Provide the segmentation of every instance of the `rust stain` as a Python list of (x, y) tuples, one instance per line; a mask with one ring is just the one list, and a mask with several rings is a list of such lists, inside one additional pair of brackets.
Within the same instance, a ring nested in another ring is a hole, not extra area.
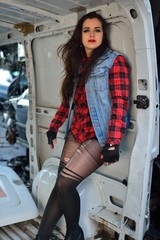
[(27, 35), (34, 32), (34, 25), (30, 23), (26, 22), (21, 22), (23, 23), (18, 23), (14, 25), (14, 28), (18, 30), (18, 31), (23, 33), (24, 36), (28, 36)]
[(2, 188), (1, 186), (0, 189), (0, 198), (7, 197), (7, 196), (3, 189)]

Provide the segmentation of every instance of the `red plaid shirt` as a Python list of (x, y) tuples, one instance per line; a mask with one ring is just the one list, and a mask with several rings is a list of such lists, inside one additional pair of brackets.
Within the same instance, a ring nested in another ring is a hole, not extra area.
[[(112, 107), (111, 110), (111, 115), (109, 123), (108, 132), (108, 136), (107, 143), (114, 144), (118, 144), (119, 146), (121, 140), (124, 135), (126, 127), (126, 113), (128, 109), (129, 100), (129, 68), (128, 64), (123, 56), (118, 55), (115, 59), (112, 67), (109, 72), (109, 84)], [(79, 84), (77, 87), (74, 98), (74, 104), (76, 108), (73, 120), (71, 127), (71, 131), (73, 134), (77, 142), (82, 142), (90, 138), (96, 137), (94, 129), (92, 124), (88, 107), (87, 103), (86, 94), (85, 84)], [(59, 128), (64, 122), (68, 116), (69, 109), (63, 101), (58, 110), (50, 124), (49, 128), (53, 128), (53, 131), (57, 132)]]

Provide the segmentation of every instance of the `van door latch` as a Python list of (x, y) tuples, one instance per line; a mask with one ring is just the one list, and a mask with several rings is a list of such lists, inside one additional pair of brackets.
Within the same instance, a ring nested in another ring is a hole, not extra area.
[(137, 95), (137, 100), (134, 100), (133, 103), (137, 105), (135, 106), (139, 109), (147, 109), (149, 106), (149, 100), (147, 96), (141, 95)]

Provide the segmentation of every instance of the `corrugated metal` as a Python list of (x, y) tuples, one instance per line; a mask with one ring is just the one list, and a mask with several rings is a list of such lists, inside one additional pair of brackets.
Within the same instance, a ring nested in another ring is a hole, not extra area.
[[(3, 227), (0, 228), (0, 240), (31, 240), (35, 239), (35, 237), (37, 233), (39, 227), (39, 223), (41, 220), (40, 216), (39, 218), (32, 220), (15, 224), (10, 225)], [(58, 231), (54, 231), (55, 236), (57, 236), (56, 240), (61, 240), (64, 238)]]
[(15, 24), (25, 22), (33, 24), (36, 24), (52, 19), (60, 21), (61, 17), (62, 16), (75, 12), (79, 11), (79, 9), (84, 8), (88, 8), (95, 7), (102, 4), (106, 4), (113, 1), (114, 0), (44, 0), (0, 0), (0, 33), (6, 33), (12, 29)]

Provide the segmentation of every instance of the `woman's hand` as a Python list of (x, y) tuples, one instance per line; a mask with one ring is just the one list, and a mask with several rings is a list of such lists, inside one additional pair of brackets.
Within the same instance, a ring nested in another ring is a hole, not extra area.
[(46, 134), (48, 139), (48, 143), (51, 149), (53, 149), (55, 144), (57, 143), (56, 136), (57, 138), (57, 132), (56, 132), (51, 129), (47, 131)]
[(101, 152), (101, 159), (103, 159), (104, 163), (105, 166), (109, 166), (109, 165), (114, 163), (118, 161), (119, 161), (119, 145), (107, 144), (103, 147), (103, 148)]

